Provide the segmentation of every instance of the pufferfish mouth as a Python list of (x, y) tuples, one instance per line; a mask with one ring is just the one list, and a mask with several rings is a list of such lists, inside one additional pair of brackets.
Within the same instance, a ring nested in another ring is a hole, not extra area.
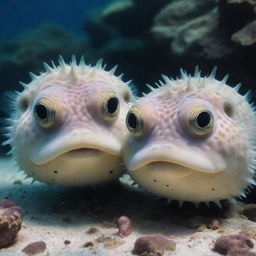
[(68, 157), (83, 157), (90, 156), (98, 154), (105, 152), (99, 149), (92, 148), (80, 147), (79, 147), (79, 148), (68, 150), (70, 151), (65, 152), (59, 156)]
[(89, 134), (84, 135), (79, 134), (74, 136), (70, 135), (67, 135), (60, 138), (57, 137), (47, 142), (43, 141), (37, 144), (37, 150), (31, 153), (30, 159), (33, 163), (39, 165), (44, 164), (59, 157), (85, 158), (88, 157), (96, 157), (103, 153), (115, 156), (121, 156), (121, 144), (119, 140), (114, 137), (100, 135), (100, 136)]
[(183, 178), (188, 176), (194, 172), (195, 172), (195, 170), (181, 165), (163, 161), (155, 161), (153, 162), (152, 162), (147, 165), (147, 169), (153, 172), (157, 171), (161, 170), (160, 171), (165, 173), (166, 171), (171, 174), (173, 178)]
[(181, 169), (189, 171), (197, 171), (205, 173), (216, 173), (220, 172), (224, 170), (226, 166), (225, 162), (222, 156), (217, 154), (213, 154), (209, 155), (205, 152), (200, 150), (188, 149), (190, 148), (185, 149), (174, 145), (164, 147), (162, 146), (150, 146), (141, 150), (136, 152), (135, 154), (128, 158), (124, 158), (129, 171), (136, 171), (146, 166), (152, 166), (161, 168), (170, 166), (169, 170), (177, 169), (182, 170)]

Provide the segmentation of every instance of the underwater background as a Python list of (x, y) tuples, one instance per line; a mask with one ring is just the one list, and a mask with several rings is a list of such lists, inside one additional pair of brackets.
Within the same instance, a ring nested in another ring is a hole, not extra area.
[(234, 85), (240, 82), (244, 85), (240, 91), (245, 92), (249, 89), (254, 88), (255, 80), (256, 49), (255, 45), (256, 39), (255, 0), (149, 0), (120, 0), (114, 1), (100, 0), (74, 1), (67, 0), (57, 1), (1, 0), (0, 5), (0, 22), (1, 26), (0, 45), (0, 74), (1, 92), (8, 90), (22, 90), (18, 81), (29, 82), (28, 71), (38, 74), (42, 69), (42, 62), (57, 61), (58, 55), (62, 55), (67, 62), (74, 53), (78, 58), (84, 54), (87, 63), (93, 64), (102, 57), (109, 69), (115, 65), (119, 64), (118, 73), (124, 73), (124, 80), (132, 79), (139, 92), (146, 91), (145, 83), (153, 84), (161, 78), (161, 73), (175, 78), (179, 73), (179, 69), (184, 68), (188, 73), (192, 73), (198, 64), (204, 75), (209, 73), (214, 66), (218, 67), (217, 78), (221, 79), (226, 73), (231, 74), (228, 84)]
[[(175, 78), (180, 76), (180, 67), (193, 74), (197, 64), (204, 75), (209, 75), (214, 66), (218, 67), (216, 78), (221, 81), (226, 74), (230, 75), (227, 84), (233, 86), (241, 82), (242, 86), (239, 92), (243, 94), (252, 89), (251, 101), (255, 101), (256, 65), (256, 0), (74, 0), (0, 0), (0, 22), (1, 26), (0, 41), (0, 119), (6, 117), (7, 94), (4, 92), (23, 89), (19, 82), (30, 83), (29, 71), (37, 75), (43, 72), (43, 63), (57, 62), (59, 54), (69, 63), (73, 54), (79, 59), (84, 54), (86, 64), (94, 65), (99, 59), (103, 58), (107, 70), (118, 64), (117, 75), (124, 73), (123, 81), (131, 80), (139, 96), (148, 91), (146, 84), (153, 85), (161, 79), (162, 74)], [(188, 204), (179, 209), (177, 201), (167, 206), (165, 199), (142, 192), (127, 176), (121, 178), (122, 183), (107, 187), (66, 188), (35, 182), (25, 178), (23, 173), (19, 172), (3, 157), (8, 150), (6, 146), (0, 146), (0, 199), (9, 199), (22, 206), (24, 224), (14, 247), (7, 248), (1, 256), (25, 255), (18, 252), (29, 242), (45, 240), (50, 251), (58, 253), (45, 255), (105, 256), (112, 255), (132, 255), (132, 248), (137, 237), (145, 234), (160, 233), (171, 238), (176, 238), (177, 248), (172, 245), (168, 256), (204, 255), (213, 256), (221, 255), (212, 251), (215, 239), (219, 236), (232, 233), (246, 235), (251, 239), (256, 240), (256, 204), (250, 213), (255, 218), (251, 222), (243, 216), (233, 218), (232, 208), (228, 214), (214, 205), (212, 209), (205, 205), (198, 209)], [(125, 214), (130, 217), (135, 228), (132, 234), (126, 240), (116, 239), (116, 219)], [(255, 191), (244, 202), (255, 202)], [(91, 249), (100, 245), (100, 251), (94, 253)], [(5, 138), (0, 131), (0, 144)], [(163, 254), (145, 254), (145, 256), (159, 256)], [(57, 252), (70, 248), (72, 251)]]

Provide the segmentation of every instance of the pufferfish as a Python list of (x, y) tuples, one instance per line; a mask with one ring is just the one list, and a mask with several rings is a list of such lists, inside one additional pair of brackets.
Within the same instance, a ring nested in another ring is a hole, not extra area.
[(202, 202), (206, 203), (213, 202), (220, 206), (220, 200), (225, 199), (233, 200), (237, 196), (245, 196), (246, 189), (256, 184), (253, 178), (255, 173), (256, 155), (255, 146), (256, 120), (253, 106), (248, 101), (248, 94), (242, 96), (238, 92), (240, 84), (233, 88), (226, 84), (227, 76), (221, 81), (215, 79), (216, 67), (209, 76), (202, 77), (197, 67), (194, 75), (188, 75), (185, 71), (181, 70), (181, 77), (176, 80), (163, 76), (165, 82), (160, 82), (157, 89), (150, 86), (151, 92), (140, 99), (131, 107), (127, 114), (126, 123), (130, 133), (124, 148), (124, 160), (129, 173), (138, 185), (151, 192), (171, 200), (177, 200), (181, 204), (185, 201), (193, 202), (197, 205)]
[(68, 65), (61, 56), (57, 67), (54, 63), (52, 67), (44, 63), (45, 71), (38, 76), (30, 73), (32, 80), (29, 84), (21, 83), (25, 89), (21, 92), (17, 92), (12, 104), (13, 113), (8, 121), (7, 134), (8, 139), (3, 144), (12, 146), (10, 152), (20, 168), (25, 171), (28, 177), (50, 184), (56, 184), (66, 186), (77, 186), (90, 185), (115, 179), (119, 177), (124, 171), (121, 152), (124, 141), (128, 133), (125, 123), (125, 116), (133, 97), (132, 90), (128, 87), (129, 82), (123, 82), (120, 76), (114, 75), (116, 67), (106, 72), (101, 60), (93, 67), (85, 64), (83, 56), (78, 64), (72, 55), (72, 61)]

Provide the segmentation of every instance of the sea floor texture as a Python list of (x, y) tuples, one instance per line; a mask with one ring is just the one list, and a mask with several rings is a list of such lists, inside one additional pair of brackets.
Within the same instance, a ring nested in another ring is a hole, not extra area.
[[(51, 186), (38, 182), (31, 184), (31, 179), (25, 179), (24, 173), (18, 172), (9, 159), (3, 157), (0, 161), (0, 199), (6, 198), (14, 202), (21, 207), (23, 219), (22, 227), (15, 241), (11, 246), (0, 250), (0, 256), (26, 255), (20, 251), (30, 243), (38, 241), (45, 241), (47, 249), (39, 256), (48, 255), (89, 256), (93, 255), (106, 256), (113, 255), (131, 256), (135, 241), (139, 236), (155, 233), (164, 235), (176, 242), (176, 250), (172, 252), (166, 252), (162, 255), (183, 256), (208, 256), (221, 255), (212, 251), (216, 238), (226, 234), (232, 234), (247, 233), (252, 235), (256, 233), (256, 222), (250, 221), (238, 214), (231, 214), (232, 210), (221, 210), (216, 207), (210, 207), (202, 206), (198, 209), (188, 204), (181, 208), (174, 203), (167, 205), (166, 200), (149, 194), (131, 184), (130, 178), (126, 176), (119, 182), (86, 188), (67, 188), (55, 186)], [(117, 236), (118, 229), (116, 223), (117, 219), (124, 215), (131, 219), (133, 231), (128, 237), (124, 238)], [(208, 223), (196, 223), (204, 218)], [(256, 240), (251, 237), (254, 244)], [(211, 223), (215, 223), (214, 228)]]

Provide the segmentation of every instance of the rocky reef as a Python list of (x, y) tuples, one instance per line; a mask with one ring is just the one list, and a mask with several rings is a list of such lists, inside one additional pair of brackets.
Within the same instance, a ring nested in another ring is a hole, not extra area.
[(181, 66), (190, 72), (194, 70), (195, 65), (199, 65), (204, 73), (208, 73), (216, 64), (219, 68), (218, 73), (220, 77), (227, 73), (231, 74), (231, 83), (243, 82), (246, 89), (253, 87), (254, 76), (256, 35), (256, 21), (255, 12), (256, 0), (182, 0), (178, 1), (164, 0), (149, 0), (146, 5), (143, 0), (116, 0), (103, 9), (90, 11), (87, 15), (83, 26), (84, 36), (76, 37), (66, 29), (49, 24), (32, 31), (25, 32), (5, 45), (0, 51), (1, 58), (0, 65), (1, 80), (3, 90), (17, 88), (17, 80), (26, 80), (28, 71), (38, 71), (42, 61), (55, 60), (60, 53), (67, 58), (72, 54), (80, 55), (84, 54), (88, 62), (94, 63), (97, 59), (102, 58), (111, 66), (118, 64), (120, 72), (124, 72), (127, 79), (133, 79), (139, 90), (145, 90), (144, 83), (153, 83), (160, 79), (162, 74), (177, 76)]
[(180, 66), (191, 72), (194, 70), (195, 65), (199, 65), (206, 74), (216, 65), (220, 68), (218, 74), (220, 78), (227, 73), (231, 74), (231, 85), (242, 81), (244, 85), (244, 91), (254, 87), (255, 45), (256, 40), (255, 31), (255, 1), (243, 0), (203, 0), (157, 1), (151, 0), (145, 5), (139, 0), (114, 1), (105, 9), (92, 16), (87, 17), (84, 28), (88, 34), (93, 47), (110, 63), (118, 63), (127, 76), (132, 77), (139, 88), (144, 89), (144, 83), (153, 83), (159, 79), (162, 73), (174, 76), (178, 75)]

